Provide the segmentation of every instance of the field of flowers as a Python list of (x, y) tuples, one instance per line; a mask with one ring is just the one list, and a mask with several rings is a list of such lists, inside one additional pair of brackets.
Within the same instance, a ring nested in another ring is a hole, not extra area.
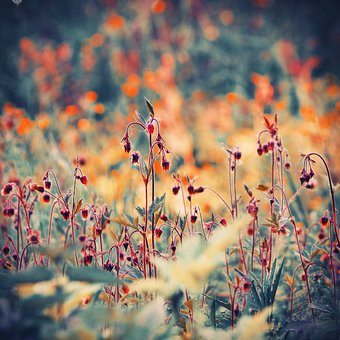
[(8, 47), (0, 56), (0, 189), (0, 335), (9, 339), (298, 339), (340, 338), (340, 278), (340, 233), (338, 223), (340, 164), (339, 151), (340, 105), (339, 60), (340, 32), (333, 1), (302, 2), (299, 6), (289, 1), (284, 5), (275, 0), (233, 1), (178, 0), (122, 1), (109, 0), (59, 1), (1, 0), (1, 44)]

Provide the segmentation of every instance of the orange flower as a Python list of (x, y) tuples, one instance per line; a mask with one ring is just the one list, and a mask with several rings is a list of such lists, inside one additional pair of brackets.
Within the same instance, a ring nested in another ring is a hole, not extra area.
[(126, 83), (124, 83), (121, 87), (122, 92), (127, 96), (130, 97), (134, 97), (138, 95), (139, 91), (139, 77), (135, 74), (131, 74), (128, 78)]
[(17, 132), (19, 135), (23, 135), (30, 131), (33, 128), (34, 124), (31, 120), (25, 117), (21, 119), (19, 124), (17, 128)]
[(232, 24), (234, 20), (234, 16), (232, 11), (228, 10), (226, 10), (221, 12), (219, 18), (221, 22), (225, 25), (230, 25)]
[(119, 15), (113, 14), (114, 15), (110, 15), (107, 20), (107, 24), (110, 30), (113, 31), (120, 29), (124, 24), (125, 23), (125, 19)]
[(233, 92), (231, 92), (226, 95), (226, 99), (229, 104), (232, 104), (236, 102), (238, 98), (238, 95), (235, 93)]
[(91, 123), (88, 119), (84, 119), (84, 118), (79, 120), (77, 125), (79, 130), (83, 132), (89, 131), (91, 127)]
[(68, 105), (65, 109), (66, 114), (69, 115), (76, 115), (78, 112), (78, 107), (75, 105)]
[(94, 91), (88, 91), (87, 93), (86, 91), (85, 97), (88, 101), (93, 102), (94, 102), (98, 99), (96, 98), (98, 97), (96, 92)]
[(93, 47), (99, 47), (103, 45), (104, 41), (104, 36), (102, 34), (98, 33), (97, 33), (95, 34), (91, 37), (91, 38), (90, 42)]
[(40, 129), (44, 129), (48, 128), (49, 124), (49, 119), (47, 115), (42, 115), (38, 120), (37, 122), (38, 126)]
[(164, 1), (160, 0), (157, 0), (153, 2), (151, 6), (151, 12), (155, 14), (159, 14), (165, 11), (166, 7), (166, 5)]
[(103, 114), (105, 112), (105, 108), (104, 104), (100, 103), (99, 103), (95, 105), (94, 110), (97, 114)]

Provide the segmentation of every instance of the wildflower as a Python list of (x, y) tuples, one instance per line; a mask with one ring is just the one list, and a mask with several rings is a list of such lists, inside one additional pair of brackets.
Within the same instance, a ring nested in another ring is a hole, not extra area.
[(318, 238), (320, 241), (324, 239), (325, 238), (325, 234), (323, 230), (321, 230), (318, 234)]
[(113, 262), (111, 260), (107, 259), (106, 263), (105, 261), (103, 268), (105, 268), (103, 269), (109, 272), (111, 272), (113, 270), (114, 266)]
[(37, 230), (30, 230), (28, 233), (27, 237), (27, 241), (30, 243), (35, 244), (40, 244), (41, 240), (40, 239), (40, 232)]
[(156, 228), (155, 231), (155, 235), (157, 239), (158, 237), (158, 240), (161, 236), (163, 232), (160, 228)]
[(84, 209), (81, 211), (82, 219), (85, 220), (88, 218), (88, 209)]
[(234, 157), (236, 160), (240, 160), (242, 155), (241, 150), (240, 152), (238, 145), (237, 147), (233, 149), (233, 153)]
[(197, 220), (197, 216), (195, 215), (191, 215), (191, 223), (194, 224)]
[(85, 242), (86, 238), (85, 234), (81, 234), (81, 236), (80, 234), (78, 238), (81, 243)]
[(131, 156), (132, 160), (132, 164), (135, 164), (139, 162), (139, 153), (137, 152), (133, 152)]
[(126, 133), (122, 140), (123, 143), (124, 141), (124, 150), (126, 153), (130, 153), (131, 149), (131, 144), (129, 140), (129, 136), (128, 133)]
[(267, 154), (269, 150), (268, 145), (266, 142), (263, 146), (263, 151), (266, 155)]
[(172, 191), (175, 196), (176, 195), (177, 195), (180, 189), (180, 185), (178, 184), (176, 185), (172, 188)]
[(176, 252), (176, 245), (175, 241), (172, 241), (170, 248), (174, 254), (175, 250)]
[(160, 216), (160, 219), (165, 222), (168, 221), (168, 217), (167, 216), (163, 214), (163, 215)]
[(250, 289), (252, 285), (251, 282), (247, 281), (245, 283), (244, 281), (243, 288), (244, 292), (247, 293), (248, 293), (248, 292)]
[(92, 262), (93, 256), (91, 255), (85, 255), (84, 258), (84, 264), (85, 266), (89, 266)]
[(80, 181), (83, 185), (87, 185), (88, 181), (88, 180), (87, 176), (84, 175), (80, 177)]
[(11, 208), (5, 208), (3, 211), (3, 213), (5, 217), (9, 217), (13, 216), (15, 211), (14, 212), (14, 208), (10, 207)]
[(305, 274), (303, 274), (301, 275), (301, 279), (303, 282), (307, 281), (307, 278)]
[(10, 251), (10, 249), (7, 244), (4, 246), (3, 245), (2, 252), (3, 253), (5, 257), (7, 257)]
[(12, 191), (13, 187), (11, 183), (7, 183), (2, 190), (1, 193), (3, 196), (7, 195)]
[(204, 188), (201, 186), (197, 188), (194, 190), (194, 193), (203, 193), (204, 192)]
[(323, 226), (327, 226), (329, 224), (329, 220), (328, 216), (324, 215), (320, 218), (320, 224)]
[(70, 216), (70, 211), (68, 210), (61, 210), (60, 212), (64, 219), (64, 220), (68, 220)]
[(316, 188), (317, 186), (317, 181), (314, 179), (310, 179), (305, 185), (306, 188), (312, 190)]
[(252, 226), (251, 228), (250, 226), (247, 230), (247, 234), (250, 236), (252, 236), (254, 233)]
[(48, 194), (44, 194), (42, 198), (44, 203), (49, 203), (50, 201), (50, 195)]
[(257, 149), (257, 152), (260, 157), (262, 155), (264, 150), (263, 149), (261, 145), (259, 145)]
[(47, 190), (51, 189), (51, 185), (52, 185), (51, 181), (48, 179), (47, 178), (44, 182), (45, 189), (47, 189)]
[(170, 163), (163, 155), (162, 162), (162, 166), (163, 170), (167, 171), (168, 169), (169, 171)]
[(191, 195), (195, 193), (195, 189), (193, 185), (191, 184), (189, 184), (189, 186), (187, 188), (189, 195)]
[(302, 186), (303, 184), (308, 182), (310, 180), (310, 176), (309, 175), (306, 171), (304, 168), (301, 172), (300, 178), (300, 182)]
[(284, 166), (286, 168), (284, 169), (288, 171), (291, 167), (291, 163), (287, 161), (288, 162), (285, 162)]
[(225, 218), (221, 218), (220, 223), (221, 225), (226, 226), (227, 226), (227, 220)]

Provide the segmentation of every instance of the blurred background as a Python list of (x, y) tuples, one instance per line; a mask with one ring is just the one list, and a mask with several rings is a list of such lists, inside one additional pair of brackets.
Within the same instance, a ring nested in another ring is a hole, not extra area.
[[(248, 0), (232, 1), (184, 0), (171, 1), (57, 0), (23, 0), (17, 5), (11, 0), (0, 0), (0, 66), (1, 142), (0, 185), (11, 178), (31, 176), (38, 182), (47, 168), (53, 168), (66, 189), (71, 182), (73, 162), (76, 157), (81, 159), (84, 171), (90, 178), (87, 195), (95, 195), (98, 200), (114, 205), (117, 210), (131, 209), (143, 199), (143, 186), (137, 170), (131, 166), (128, 155), (124, 154), (120, 141), (128, 122), (132, 121), (136, 110), (147, 118), (144, 96), (152, 102), (161, 124), (162, 134), (171, 152), (171, 172), (198, 178), (195, 184), (211, 186), (226, 196), (228, 192), (227, 157), (222, 145), (239, 146), (242, 154), (239, 176), (239, 191), (244, 195), (243, 182), (252, 187), (267, 182), (269, 159), (257, 157), (257, 134), (263, 127), (263, 113), (271, 119), (278, 114), (280, 132), (292, 162), (291, 175), (298, 182), (300, 153), (317, 151), (325, 155), (329, 162), (335, 182), (339, 181), (340, 171), (339, 147), (340, 97), (340, 35), (339, 6), (337, 1)], [(157, 164), (156, 170), (157, 179), (163, 180), (157, 187), (157, 195), (166, 192), (170, 198), (173, 178)], [(306, 202), (312, 209), (321, 205), (323, 195), (327, 195), (326, 181), (320, 175), (318, 192)], [(146, 153), (146, 138), (135, 130), (131, 138), (133, 148)], [(203, 197), (204, 212), (221, 208), (217, 199)], [(174, 210), (182, 203), (171, 197)]]

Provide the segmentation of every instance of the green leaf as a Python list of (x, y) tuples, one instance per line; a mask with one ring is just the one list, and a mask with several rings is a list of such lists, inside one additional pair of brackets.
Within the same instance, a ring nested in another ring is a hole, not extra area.
[(275, 299), (276, 294), (279, 282), (279, 281), (281, 277), (282, 272), (285, 261), (285, 258), (284, 258), (276, 275), (273, 283), (271, 292), (270, 303), (273, 304)]
[(30, 269), (20, 272), (15, 273), (2, 270), (0, 270), (0, 287), (6, 289), (11, 288), (18, 284), (29, 283), (34, 283), (42, 281), (46, 281), (51, 279), (54, 277), (54, 273), (50, 270), (46, 268), (39, 267), (35, 267)]
[(211, 323), (214, 329), (215, 327), (216, 329), (216, 296), (213, 296), (212, 301), (210, 308), (210, 314), (209, 312), (210, 318)]
[(117, 278), (115, 274), (107, 272), (96, 267), (85, 267), (79, 268), (69, 267), (66, 269), (66, 273), (70, 280), (77, 281), (85, 281), (93, 283), (115, 283), (117, 282)]
[(156, 212), (157, 210), (161, 210), (164, 206), (165, 202), (165, 194), (166, 196), (165, 192), (161, 197), (156, 197), (154, 201), (155, 202), (152, 202), (149, 208), (149, 216), (150, 216)]

